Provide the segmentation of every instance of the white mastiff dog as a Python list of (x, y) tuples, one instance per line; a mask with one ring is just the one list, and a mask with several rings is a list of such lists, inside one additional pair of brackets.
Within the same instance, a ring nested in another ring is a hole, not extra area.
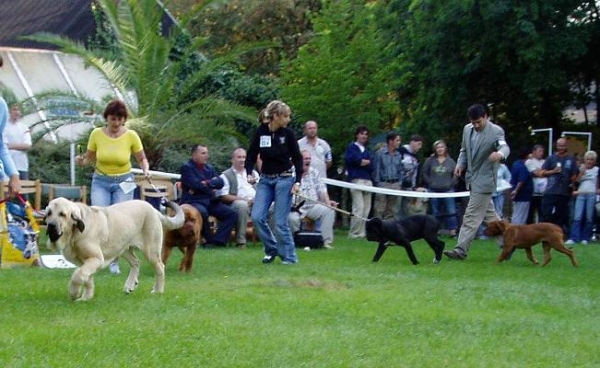
[(49, 203), (45, 213), (45, 221), (47, 225), (48, 249), (60, 250), (66, 259), (79, 267), (74, 271), (69, 286), (70, 299), (82, 301), (91, 299), (94, 294), (94, 274), (115, 259), (121, 256), (127, 260), (131, 266), (130, 272), (124, 286), (124, 291), (129, 294), (137, 287), (140, 263), (134, 252), (134, 248), (140, 249), (154, 268), (156, 277), (152, 292), (163, 293), (165, 276), (164, 265), (161, 260), (161, 253), (163, 238), (163, 229), (168, 230), (180, 228), (184, 223), (184, 214), (180, 207), (173, 202), (168, 202), (167, 206), (176, 212), (174, 217), (165, 216), (155, 209), (148, 202), (137, 200), (128, 201), (105, 207), (90, 206), (62, 198), (56, 198)]

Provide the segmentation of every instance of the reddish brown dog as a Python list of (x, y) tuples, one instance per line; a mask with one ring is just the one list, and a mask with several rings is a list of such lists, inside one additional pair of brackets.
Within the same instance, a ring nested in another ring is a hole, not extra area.
[(563, 232), (561, 228), (555, 224), (542, 222), (542, 223), (523, 225), (515, 225), (502, 221), (494, 221), (487, 223), (487, 227), (484, 231), (484, 235), (489, 236), (496, 236), (503, 235), (504, 245), (502, 252), (498, 258), (498, 262), (502, 262), (512, 253), (515, 248), (525, 248), (527, 257), (533, 264), (539, 264), (532, 252), (531, 247), (541, 242), (543, 247), (544, 259), (542, 266), (546, 265), (551, 261), (550, 249), (553, 248), (557, 251), (567, 255), (570, 259), (572, 264), (577, 267), (579, 264), (575, 258), (573, 251), (565, 247), (563, 237)]
[(164, 238), (162, 252), (162, 262), (166, 265), (169, 257), (174, 247), (178, 247), (184, 254), (183, 258), (179, 267), (179, 271), (186, 272), (191, 271), (196, 247), (200, 240), (203, 219), (197, 209), (190, 205), (182, 203), (181, 207), (185, 216), (185, 223), (181, 228), (174, 230), (166, 231)]

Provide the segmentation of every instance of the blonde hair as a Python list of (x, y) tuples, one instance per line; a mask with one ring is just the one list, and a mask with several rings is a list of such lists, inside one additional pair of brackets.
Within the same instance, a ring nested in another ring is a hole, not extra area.
[(272, 100), (267, 106), (263, 111), (264, 111), (264, 116), (266, 120), (271, 121), (272, 121), (275, 115), (281, 115), (285, 113), (286, 112), (290, 112), (291, 114), (291, 109), (287, 104), (282, 101), (278, 100)]
[(587, 151), (584, 155), (584, 160), (591, 159), (593, 159), (595, 162), (597, 158), (597, 153), (594, 151)]
[(445, 149), (444, 155), (447, 156), (448, 156), (448, 150), (446, 142), (444, 140), (440, 139), (440, 140), (435, 141), (432, 146), (433, 152), (432, 156), (434, 157), (437, 156), (437, 152), (436, 150), (438, 145), (443, 144)]

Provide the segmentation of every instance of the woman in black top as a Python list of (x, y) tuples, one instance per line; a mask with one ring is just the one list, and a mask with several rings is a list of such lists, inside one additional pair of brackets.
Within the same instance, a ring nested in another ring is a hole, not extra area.
[[(292, 264), (298, 261), (295, 250), (295, 246), (288, 222), (292, 201), (292, 195), (298, 191), (300, 187), (301, 176), (294, 173), (302, 173), (302, 158), (295, 134), (287, 126), (290, 120), (291, 110), (289, 106), (282, 101), (276, 100), (268, 103), (263, 116), (269, 122), (259, 126), (250, 144), (245, 165), (248, 176), (251, 176), (259, 155), (262, 162), (260, 179), (258, 183), (251, 216), (260, 238), (264, 245), (265, 256), (261, 262), (266, 263), (272, 263), (278, 255), (284, 264)], [(274, 216), (275, 228), (273, 233), (268, 224), (269, 208), (274, 203), (272, 216)]]

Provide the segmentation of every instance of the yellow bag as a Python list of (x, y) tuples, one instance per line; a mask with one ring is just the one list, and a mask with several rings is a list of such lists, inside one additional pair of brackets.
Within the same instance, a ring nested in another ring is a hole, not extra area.
[[(12, 202), (7, 202), (7, 198), (0, 202), (0, 243), (1, 247), (0, 260), (0, 267), (5, 268), (17, 265), (39, 265), (39, 249), (37, 244), (39, 231), (39, 226), (35, 218), (31, 204), (19, 194), (17, 195), (23, 205)], [(6, 207), (11, 206), (11, 211)]]

